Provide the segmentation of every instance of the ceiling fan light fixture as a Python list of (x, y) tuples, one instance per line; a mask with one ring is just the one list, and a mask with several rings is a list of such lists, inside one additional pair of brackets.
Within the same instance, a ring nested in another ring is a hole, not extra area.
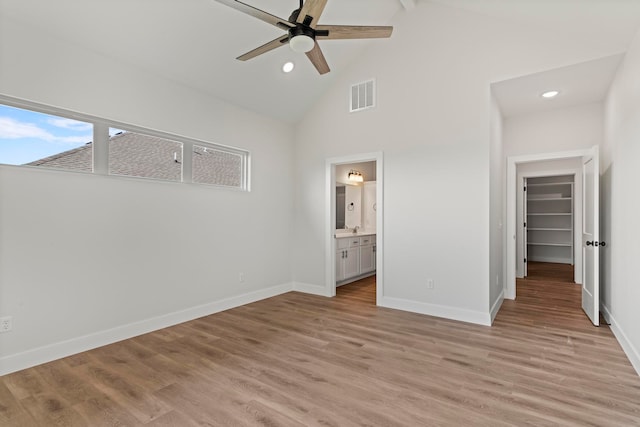
[(310, 51), (315, 47), (315, 42), (313, 38), (304, 34), (300, 34), (295, 36), (290, 39), (289, 44), (292, 50), (299, 53), (305, 53)]

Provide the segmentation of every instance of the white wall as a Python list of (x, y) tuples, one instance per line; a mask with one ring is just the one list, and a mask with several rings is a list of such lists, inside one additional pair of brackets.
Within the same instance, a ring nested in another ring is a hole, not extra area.
[[(0, 314), (13, 316), (13, 332), (0, 335), (0, 374), (53, 358), (241, 303), (288, 290), (291, 286), (290, 238), (293, 219), (292, 172), (293, 130), (290, 126), (241, 109), (214, 98), (69, 45), (63, 44), (45, 35), (28, 32), (10, 22), (1, 22), (0, 53), (0, 94), (17, 97), (114, 120), (251, 150), (251, 193), (202, 186), (0, 166)], [(239, 283), (239, 272), (245, 274), (245, 283)]]
[[(577, 45), (547, 30), (519, 25), (427, 2), (419, 2), (410, 12), (400, 12), (392, 24), (397, 24), (391, 39), (375, 41), (350, 69), (343, 70), (332, 87), (299, 125), (295, 157), (296, 179), (294, 281), (321, 286), (325, 281), (324, 223), (329, 210), (326, 204), (324, 162), (328, 158), (383, 150), (385, 159), (384, 204), (384, 304), (396, 307), (481, 323), (489, 323), (490, 289), (490, 83), (517, 76), (604, 56), (609, 53), (597, 46)], [(349, 85), (370, 77), (376, 77), (377, 108), (350, 115), (347, 104)], [(435, 280), (435, 288), (431, 290), (425, 286), (429, 277)]]
[(640, 33), (638, 33), (619, 69), (609, 92), (606, 104), (605, 141), (603, 145), (601, 165), (601, 239), (607, 242), (607, 246), (601, 250), (601, 299), (605, 316), (636, 370), (640, 374), (640, 312), (638, 308), (640, 300), (640, 290), (637, 267), (637, 262), (640, 258), (640, 234), (637, 223), (640, 210), (640, 199), (637, 194), (640, 181), (640, 79)]
[(506, 157), (587, 149), (602, 143), (604, 133), (604, 109), (602, 103), (593, 103), (572, 107), (510, 117), (504, 120), (504, 153)]
[(503, 119), (496, 100), (492, 94), (491, 99), (490, 157), (490, 273), (489, 277), (490, 289), (490, 309), (492, 322), (496, 315), (504, 298), (504, 241), (505, 237), (503, 219), (505, 207), (505, 183), (506, 163), (503, 153), (503, 139), (502, 135)]

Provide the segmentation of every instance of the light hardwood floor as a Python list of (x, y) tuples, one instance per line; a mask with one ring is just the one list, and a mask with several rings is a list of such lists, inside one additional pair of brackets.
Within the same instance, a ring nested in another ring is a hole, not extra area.
[(531, 280), (542, 281), (546, 280), (556, 282), (561, 282), (574, 283), (574, 266), (569, 264), (549, 263), (537, 262), (529, 261), (527, 267), (527, 280)]
[(236, 425), (299, 426), (436, 426), (552, 426), (640, 426), (640, 380), (607, 326), (593, 327), (579, 308), (580, 286), (560, 281), (527, 279), (518, 283), (518, 300), (505, 302), (492, 328), (375, 307), (375, 282), (370, 279), (341, 287), (334, 299), (295, 293), (289, 293), (9, 375), (0, 378), (0, 426), (232, 426)]

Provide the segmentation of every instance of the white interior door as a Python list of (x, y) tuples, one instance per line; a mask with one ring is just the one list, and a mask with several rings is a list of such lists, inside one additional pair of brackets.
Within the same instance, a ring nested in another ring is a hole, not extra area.
[(528, 224), (528, 212), (527, 205), (528, 207), (527, 199), (528, 201), (527, 192), (527, 180), (526, 176), (523, 180), (524, 191), (523, 192), (523, 222), (524, 220), (523, 229), (523, 250), (524, 262), (523, 277), (527, 278), (528, 272)]
[(599, 158), (598, 147), (594, 147), (593, 152), (583, 158), (583, 236), (582, 240), (583, 264), (582, 308), (595, 326), (599, 326), (599, 247), (605, 243), (599, 241)]

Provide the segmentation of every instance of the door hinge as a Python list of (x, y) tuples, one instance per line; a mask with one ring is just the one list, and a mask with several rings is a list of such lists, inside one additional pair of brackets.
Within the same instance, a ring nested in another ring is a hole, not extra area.
[(527, 187), (525, 185), (524, 189), (525, 193), (527, 191)]
[(525, 221), (524, 225), (525, 229), (527, 227), (527, 223)]
[(524, 260), (525, 264), (527, 261), (526, 257)]

